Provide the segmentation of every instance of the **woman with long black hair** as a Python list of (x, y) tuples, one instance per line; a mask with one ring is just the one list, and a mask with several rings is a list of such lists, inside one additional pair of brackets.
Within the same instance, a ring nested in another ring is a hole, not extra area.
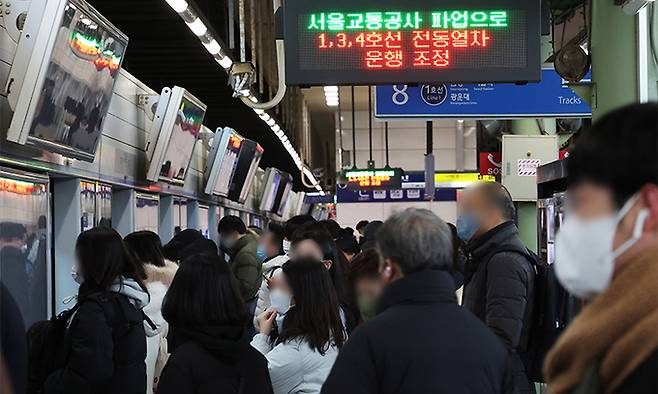
[(358, 320), (358, 311), (355, 306), (356, 304), (350, 295), (347, 288), (345, 274), (347, 261), (344, 256), (338, 249), (332, 237), (322, 224), (313, 222), (306, 224), (295, 233), (292, 240), (290, 255), (291, 259), (302, 258), (312, 258), (323, 263), (327, 270), (331, 279), (339, 303), (341, 319), (348, 334), (356, 327)]
[(272, 385), (275, 394), (299, 393), (319, 393), (338, 355), (338, 350), (345, 340), (345, 333), (340, 319), (338, 301), (328, 272), (323, 263), (314, 258), (302, 258), (286, 262), (282, 267), (282, 273), (278, 286), (271, 291), (272, 306), (259, 317), (260, 333), (255, 336), (251, 344), (267, 358)]
[(144, 272), (134, 260), (117, 232), (111, 228), (97, 227), (80, 234), (76, 244), (76, 261), (72, 275), (80, 285), (76, 309), (68, 326), (65, 338), (66, 347), (61, 358), (67, 361), (46, 379), (43, 393), (145, 394), (146, 389), (146, 373), (144, 360), (146, 356), (146, 342), (142, 308), (149, 303), (149, 295), (143, 282)]
[(251, 347), (246, 336), (246, 323), (248, 319), (245, 306), (240, 294), (238, 284), (229, 267), (216, 253), (204, 253), (191, 256), (183, 261), (166, 296), (162, 312), (169, 325), (168, 344), (172, 353), (162, 373), (157, 390), (157, 394), (208, 394), (215, 393), (270, 394), (272, 390), (265, 358), (256, 350)]

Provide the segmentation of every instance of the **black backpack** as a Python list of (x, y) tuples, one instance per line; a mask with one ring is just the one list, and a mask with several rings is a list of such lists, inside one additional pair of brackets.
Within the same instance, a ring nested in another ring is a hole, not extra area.
[[(42, 392), (45, 381), (52, 373), (66, 365), (70, 339), (68, 329), (75, 312), (87, 301), (96, 302), (104, 311), (107, 317), (109, 308), (114, 308), (114, 316), (123, 316), (123, 319), (117, 319), (112, 327), (114, 339), (120, 338), (132, 329), (134, 324), (127, 321), (122, 306), (116, 300), (116, 293), (95, 293), (86, 297), (71, 308), (48, 320), (38, 322), (32, 325), (27, 332), (28, 352), (28, 373), (27, 394), (38, 394)], [(142, 312), (143, 319), (155, 330), (155, 324)]]
[(553, 265), (546, 264), (540, 261), (539, 256), (527, 248), (520, 249), (510, 245), (506, 245), (490, 254), (490, 256), (503, 252), (511, 252), (523, 255), (532, 266), (535, 272), (534, 289), (534, 296), (531, 323), (527, 338), (522, 338), (521, 345), (524, 349), (521, 357), (529, 378), (534, 382), (544, 382), (543, 375), (543, 365), (545, 357), (563, 331), (575, 315), (577, 300), (563, 288), (557, 279)]
[(27, 331), (28, 355), (28, 367), (27, 394), (36, 394), (42, 392), (43, 385), (48, 376), (63, 364), (66, 332), (68, 323), (74, 314), (80, 307), (83, 303), (77, 303), (70, 309), (64, 311), (48, 320), (34, 323)]

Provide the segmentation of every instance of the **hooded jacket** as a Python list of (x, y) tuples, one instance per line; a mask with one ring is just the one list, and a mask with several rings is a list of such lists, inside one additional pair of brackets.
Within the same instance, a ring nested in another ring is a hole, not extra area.
[[(271, 305), (269, 294), (269, 288), (266, 280), (263, 278), (258, 294), (258, 298), (253, 320), (255, 329), (259, 329), (258, 316), (261, 314)], [(262, 265), (262, 275), (268, 278), (279, 275), (281, 270), (279, 268), (289, 260), (288, 255), (279, 255), (266, 260)]]
[(116, 281), (108, 290), (104, 291), (87, 282), (81, 285), (78, 295), (78, 303), (82, 304), (72, 318), (65, 337), (66, 349), (66, 363), (48, 377), (44, 385), (44, 393), (79, 394), (144, 394), (146, 390), (146, 372), (144, 360), (146, 356), (146, 345), (142, 309), (149, 301), (149, 296), (135, 280), (123, 278)]
[(247, 343), (243, 326), (213, 326), (186, 328), (171, 325), (169, 331), (168, 340), (172, 353), (162, 373), (158, 389), (158, 394), (212, 394), (216, 393), (263, 394), (272, 394), (272, 389), (265, 358)]
[(153, 393), (153, 381), (158, 375), (155, 370), (160, 348), (161, 342), (166, 340), (167, 330), (168, 326), (161, 313), (162, 304), (167, 291), (171, 284), (178, 268), (178, 265), (165, 259), (165, 266), (161, 267), (150, 264), (146, 264), (144, 267), (147, 277), (145, 284), (151, 297), (150, 303), (144, 308), (144, 312), (155, 326), (153, 328), (148, 322), (144, 322), (144, 326), (146, 335), (147, 353), (145, 361), (146, 365), (147, 379), (147, 393)]

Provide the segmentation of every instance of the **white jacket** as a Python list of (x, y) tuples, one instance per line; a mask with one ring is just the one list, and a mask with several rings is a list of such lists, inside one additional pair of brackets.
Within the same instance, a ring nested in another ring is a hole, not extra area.
[[(264, 312), (270, 305), (269, 289), (265, 280), (264, 279), (258, 292), (258, 298), (253, 320), (254, 327), (258, 330), (259, 328), (258, 316)], [(279, 255), (262, 264), (263, 271), (263, 275), (268, 278), (270, 277), (270, 273), (276, 268), (281, 266), (286, 263), (290, 258), (286, 255)], [(281, 270), (277, 270), (274, 275), (280, 275)]]
[(338, 354), (338, 349), (334, 346), (330, 347), (324, 355), (322, 355), (310, 347), (306, 341), (293, 341), (272, 347), (267, 336), (258, 333), (252, 340), (251, 345), (266, 357), (274, 394), (302, 393), (307, 394), (320, 393), (322, 387), (329, 374)]
[(143, 310), (144, 312), (154, 324), (156, 328), (154, 329), (145, 320), (144, 324), (146, 336), (147, 352), (145, 361), (147, 376), (147, 389), (146, 394), (153, 394), (153, 383), (156, 376), (156, 363), (159, 353), (162, 339), (166, 340), (168, 325), (164, 319), (161, 312), (163, 300), (178, 268), (176, 264), (165, 259), (165, 267), (160, 267), (150, 264), (146, 264), (145, 269), (147, 277), (145, 284), (150, 295), (150, 302)]

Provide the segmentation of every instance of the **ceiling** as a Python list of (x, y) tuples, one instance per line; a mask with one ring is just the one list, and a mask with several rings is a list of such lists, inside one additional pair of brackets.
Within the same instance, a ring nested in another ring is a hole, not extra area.
[[(234, 128), (241, 134), (260, 143), (266, 149), (260, 167), (275, 167), (294, 175), (297, 190), (302, 188), (298, 177), (299, 171), (287, 152), (269, 127), (249, 108), (239, 100), (232, 97), (232, 90), (227, 83), (227, 74), (213, 59), (200, 42), (190, 31), (182, 20), (168, 5), (164, 0), (88, 0), (91, 5), (128, 36), (130, 40), (123, 67), (128, 71), (154, 90), (159, 91), (164, 87), (180, 86), (188, 90), (208, 106), (204, 124), (211, 129), (226, 126)], [(197, 0), (196, 4), (217, 31), (225, 30), (226, 21), (225, 0)]]
[[(330, 107), (326, 105), (324, 91), (323, 87), (313, 87), (309, 88), (303, 89), (303, 93), (309, 108), (312, 113), (317, 113), (332, 114), (338, 111), (338, 107)], [(357, 86), (355, 89), (355, 102), (357, 111), (368, 111), (368, 86)], [(340, 87), (339, 92), (340, 106), (342, 110), (348, 112), (352, 110), (351, 91), (351, 87)], [(374, 86), (372, 90), (373, 96), (373, 107), (374, 105)]]

